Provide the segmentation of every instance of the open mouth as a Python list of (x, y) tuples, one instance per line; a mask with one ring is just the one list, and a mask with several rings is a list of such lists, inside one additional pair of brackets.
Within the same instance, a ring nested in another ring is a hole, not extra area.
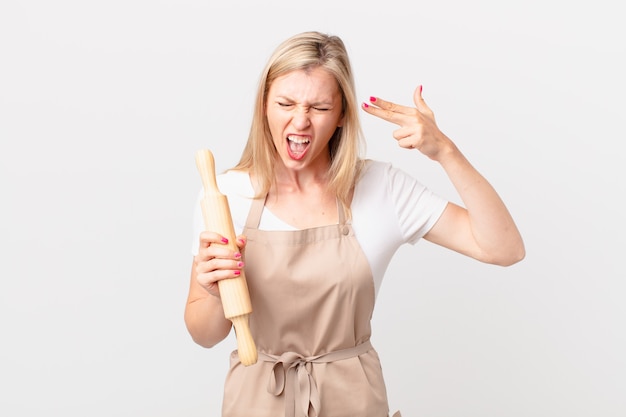
[(310, 139), (307, 137), (293, 135), (289, 135), (287, 138), (287, 145), (288, 152), (290, 157), (297, 160), (303, 158), (310, 144)]

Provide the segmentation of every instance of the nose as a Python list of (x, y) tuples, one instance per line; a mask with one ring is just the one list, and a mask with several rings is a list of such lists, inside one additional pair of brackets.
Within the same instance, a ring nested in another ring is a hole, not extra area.
[(310, 121), (308, 109), (300, 107), (294, 114), (292, 123), (297, 129), (302, 130), (306, 129), (310, 125)]

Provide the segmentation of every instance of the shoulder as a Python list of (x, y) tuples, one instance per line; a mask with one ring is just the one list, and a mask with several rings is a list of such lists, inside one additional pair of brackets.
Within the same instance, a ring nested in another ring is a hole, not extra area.
[(363, 167), (361, 173), (361, 178), (374, 175), (380, 174), (385, 172), (393, 168), (391, 163), (389, 162), (371, 159), (365, 159), (363, 162)]
[(370, 159), (364, 161), (362, 170), (357, 183), (357, 188), (368, 190), (376, 189), (381, 190), (385, 190), (401, 188), (408, 186), (412, 186), (419, 183), (415, 178), (406, 172), (389, 162)]
[(254, 198), (254, 192), (249, 173), (245, 171), (233, 170), (229, 170), (216, 175), (216, 181), (220, 192), (226, 195), (239, 197), (242, 198)]
[(230, 170), (217, 175), (216, 180), (220, 192), (226, 196), (228, 201), (234, 228), (237, 234), (242, 233), (245, 223), (254, 195), (254, 191), (248, 171)]
[(357, 182), (357, 186), (362, 186), (365, 184), (369, 185), (373, 182), (380, 184), (382, 179), (388, 177), (390, 169), (393, 169), (391, 163), (371, 159), (367, 159), (363, 161), (363, 165), (359, 176)]
[(440, 216), (447, 204), (447, 200), (432, 191), (411, 174), (387, 162), (373, 161), (368, 161), (363, 168), (361, 180), (357, 185), (353, 200), (353, 211), (356, 225), (357, 220), (364, 219), (370, 228), (373, 223), (385, 224), (387, 231), (396, 231), (401, 242), (414, 243), (428, 231)]

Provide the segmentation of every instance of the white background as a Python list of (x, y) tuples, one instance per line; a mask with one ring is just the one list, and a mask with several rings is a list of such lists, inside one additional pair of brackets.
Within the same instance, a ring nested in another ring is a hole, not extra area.
[[(400, 250), (389, 269), (375, 309), (373, 342), (381, 356), (391, 407), (409, 417), (626, 416), (626, 313), (624, 192), (625, 30), (618, 2), (514, 1), (298, 2), (294, 1), (228, 2), (187, 0), (31, 1), (3, 0), (0, 11), (0, 416), (116, 416), (121, 417), (218, 416), (229, 351), (236, 347), (232, 337), (211, 351), (193, 344), (184, 327), (183, 312), (189, 277), (192, 209), (200, 184), (193, 153), (200, 148), (213, 149), (219, 170), (237, 161), (247, 135), (257, 79), (268, 55), (281, 40), (303, 30), (318, 30), (342, 36), (351, 54), (360, 100), (373, 95), (411, 105), (413, 89), (420, 83), (440, 125), (501, 194), (518, 223), (527, 245), (527, 259), (511, 268), (491, 267), (423, 242)], [(390, 135), (395, 126), (363, 116), (369, 156), (394, 162), (449, 199), (459, 200), (439, 167), (417, 153), (399, 149)]]

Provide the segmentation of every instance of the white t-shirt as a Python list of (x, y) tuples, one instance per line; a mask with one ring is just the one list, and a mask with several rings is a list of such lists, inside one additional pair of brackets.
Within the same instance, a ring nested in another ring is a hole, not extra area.
[[(372, 160), (368, 160), (356, 185), (351, 206), (352, 214), (351, 223), (356, 237), (368, 261), (374, 277), (376, 294), (378, 293), (384, 274), (395, 252), (404, 243), (414, 244), (427, 233), (439, 218), (447, 205), (448, 201), (437, 195), (406, 173), (388, 163)], [(248, 173), (239, 171), (229, 171), (217, 176), (217, 183), (221, 193), (227, 196), (236, 235), (242, 233), (254, 195), (254, 191)], [(262, 214), (259, 230), (295, 230), (293, 226), (287, 224), (265, 209)], [(197, 254), (199, 235), (204, 228), (200, 205), (204, 190), (200, 190), (194, 214), (192, 254)]]

